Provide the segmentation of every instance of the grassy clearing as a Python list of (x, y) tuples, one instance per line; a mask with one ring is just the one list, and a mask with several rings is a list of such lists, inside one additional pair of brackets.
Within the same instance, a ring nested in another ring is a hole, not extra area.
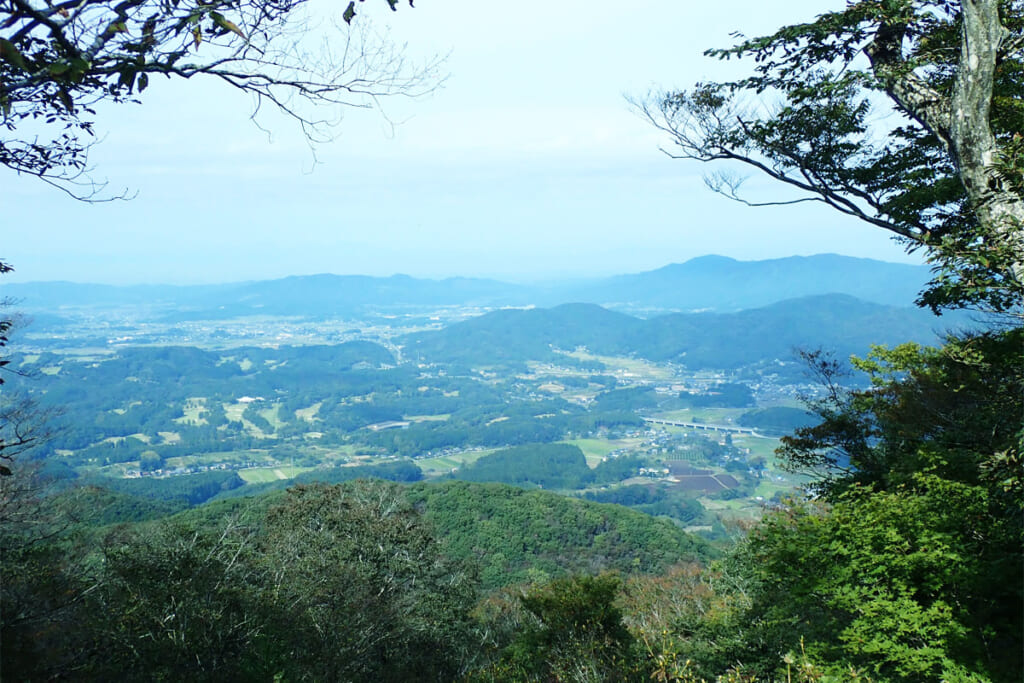
[(497, 449), (489, 449), (491, 450), (470, 451), (431, 458), (416, 459), (416, 463), (423, 471), (426, 476), (436, 476), (449, 473), (452, 470), (473, 462), (486, 455), (493, 453)]
[(324, 459), (330, 458), (332, 459), (343, 458), (347, 459), (355, 457), (359, 447), (353, 444), (346, 444), (342, 445), (337, 445), (329, 447), (321, 447), (319, 446), (303, 450), (309, 452), (318, 457)]
[(758, 408), (777, 407), (785, 407), (805, 409), (808, 407), (806, 403), (798, 398), (782, 398), (778, 400), (764, 403), (758, 405)]
[(403, 420), (415, 423), (447, 421), (451, 418), (451, 414), (438, 414), (434, 415), (413, 415), (403, 416)]
[(226, 418), (228, 421), (239, 422), (243, 422), (242, 416), (247, 406), (241, 403), (224, 403), (223, 406)]
[(596, 468), (612, 451), (621, 450), (628, 450), (638, 447), (641, 442), (641, 439), (620, 439), (616, 440), (587, 438), (564, 440), (563, 443), (575, 445), (583, 452), (589, 467)]
[(733, 435), (732, 438), (733, 445), (739, 448), (749, 448), (752, 456), (760, 456), (765, 458), (767, 462), (775, 464), (777, 460), (774, 451), (780, 444), (779, 439), (775, 438), (746, 436), (747, 435)]
[(183, 416), (175, 419), (176, 423), (199, 426), (207, 424), (204, 414), (208, 409), (205, 407), (206, 397), (189, 397), (186, 401), (183, 407)]
[(114, 352), (112, 349), (104, 347), (82, 347), (84, 348), (62, 349), (54, 349), (55, 352), (74, 359), (79, 362), (101, 362), (112, 358)]
[(304, 467), (283, 466), (281, 467), (257, 468), (239, 470), (238, 474), (246, 483), (253, 484), (270, 482), (289, 479), (293, 478), (299, 474), (312, 470), (314, 468)]
[(563, 442), (569, 444), (577, 446), (586, 455), (592, 455), (601, 458), (605, 457), (612, 451), (622, 447), (620, 441), (587, 438), (585, 439), (577, 439), (567, 440)]
[(258, 426), (243, 418), (243, 414), (248, 405), (244, 403), (223, 403), (227, 421), (240, 422), (248, 433), (254, 437), (260, 439), (267, 438), (273, 435), (264, 433)]
[(224, 411), (224, 416), (230, 422), (241, 422), (243, 427), (251, 434), (257, 438), (266, 438), (273, 434), (265, 434), (262, 429), (242, 417), (248, 407), (248, 403), (223, 403)]
[(705, 509), (712, 511), (723, 520), (739, 520), (756, 521), (763, 515), (764, 509), (760, 503), (751, 499), (717, 500), (702, 497), (697, 499)]
[(318, 402), (307, 408), (298, 409), (294, 411), (296, 419), (303, 420), (311, 423), (317, 420), (316, 416), (322, 406), (322, 402)]
[(243, 418), (242, 423), (245, 429), (254, 437), (260, 439), (271, 438), (273, 434), (268, 434), (254, 424)]
[(273, 427), (275, 431), (281, 429), (285, 424), (280, 417), (280, 413), (281, 403), (275, 403), (268, 407), (259, 411), (259, 415), (268, 421)]
[(123, 442), (130, 438), (133, 438), (143, 443), (147, 444), (151, 444), (151, 437), (141, 433), (131, 434), (132, 435), (109, 437), (104, 439), (99, 443), (111, 443), (115, 444)]
[(779, 481), (765, 478), (761, 480), (755, 490), (754, 495), (761, 497), (766, 501), (771, 500), (777, 493), (790, 494), (796, 493), (796, 487), (795, 483), (787, 479), (786, 481)]
[(578, 351), (565, 354), (571, 357), (587, 361), (598, 361), (605, 365), (609, 373), (627, 379), (658, 381), (668, 380), (675, 377), (675, 373), (671, 368), (644, 360), (631, 358), (601, 356)]
[(162, 439), (164, 444), (175, 444), (180, 443), (182, 439), (180, 434), (176, 432), (161, 431), (157, 433)]
[(138, 471), (138, 461), (128, 461), (130, 462), (120, 463), (95, 467), (81, 468), (80, 472), (92, 474), (94, 473), (105, 477), (116, 478), (126, 478), (130, 473)]

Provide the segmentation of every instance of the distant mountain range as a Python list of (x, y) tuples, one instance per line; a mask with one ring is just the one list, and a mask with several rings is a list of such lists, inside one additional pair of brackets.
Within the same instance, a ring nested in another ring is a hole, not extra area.
[(64, 307), (148, 307), (154, 314), (175, 319), (220, 319), (260, 314), (317, 317), (355, 315), (384, 307), (476, 306), (491, 307), (536, 305), (549, 307), (565, 303), (589, 303), (620, 311), (646, 315), (677, 311), (710, 311), (725, 313), (760, 307), (788, 299), (825, 294), (844, 294), (869, 302), (892, 306), (910, 306), (930, 275), (926, 267), (827, 254), (757, 261), (740, 261), (720, 256), (705, 256), (651, 271), (574, 283), (532, 286), (475, 278), (419, 279), (403, 275), (380, 277), (344, 275), (295, 276), (276, 280), (200, 286), (116, 286), (59, 282), (0, 284), (0, 295), (17, 300), (20, 308), (32, 313), (59, 314)]
[(710, 310), (725, 312), (760, 307), (783, 300), (823, 294), (846, 294), (866, 301), (889, 305), (910, 306), (929, 279), (929, 269), (925, 267), (829, 254), (806, 257), (797, 256), (759, 261), (741, 261), (714, 255), (696, 258), (681, 264), (671, 264), (657, 270), (636, 274), (615, 276), (580, 288), (576, 296), (570, 295), (562, 300), (596, 303), (606, 307), (639, 310), (647, 308), (658, 310)]
[(765, 307), (729, 313), (674, 313), (643, 319), (616, 312), (591, 304), (568, 304), (548, 309), (513, 309), (496, 311), (437, 330), (410, 335), (402, 340), (406, 355), (427, 361), (476, 365), (501, 362), (548, 361), (565, 360), (555, 350), (570, 351), (582, 346), (592, 353), (611, 356), (632, 355), (654, 361), (676, 362), (692, 369), (711, 368), (725, 369), (774, 360), (795, 360), (797, 349), (822, 350), (834, 353), (839, 358), (866, 353), (871, 344), (897, 344), (909, 341), (934, 344), (943, 331), (969, 322), (963, 316), (937, 318), (924, 309), (878, 305), (840, 293), (785, 300)]

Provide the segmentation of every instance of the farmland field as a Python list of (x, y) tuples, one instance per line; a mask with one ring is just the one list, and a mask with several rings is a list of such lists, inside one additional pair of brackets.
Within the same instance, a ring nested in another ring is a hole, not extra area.
[(302, 473), (312, 470), (314, 468), (308, 467), (279, 466), (281, 467), (254, 468), (239, 470), (239, 476), (248, 483), (264, 483), (281, 480), (290, 479)]
[(477, 450), (436, 457), (416, 459), (416, 463), (423, 471), (426, 476), (433, 476), (446, 474), (452, 470), (473, 462), (482, 457), (494, 452), (495, 449), (488, 449), (484, 450)]

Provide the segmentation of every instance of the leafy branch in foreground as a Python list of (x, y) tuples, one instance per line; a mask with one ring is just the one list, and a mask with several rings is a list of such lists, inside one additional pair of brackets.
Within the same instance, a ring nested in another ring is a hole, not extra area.
[[(653, 124), (670, 135), (675, 158), (724, 163), (726, 170), (706, 178), (710, 187), (728, 197), (755, 206), (816, 202), (893, 233), (911, 249), (926, 248), (939, 277), (920, 302), (936, 309), (969, 305), (1017, 311), (1024, 296), (1024, 195), (1021, 190), (1021, 132), (1024, 128), (1024, 4), (1017, 0), (974, 0), (967, 2), (920, 0), (859, 0), (807, 23), (783, 27), (772, 35), (744, 40), (732, 48), (709, 50), (706, 54), (720, 59), (753, 58), (753, 75), (733, 82), (697, 84), (692, 90), (657, 94), (637, 105)], [(731, 171), (736, 168), (752, 169), (794, 190), (790, 195), (761, 202), (741, 193), (743, 177)]]

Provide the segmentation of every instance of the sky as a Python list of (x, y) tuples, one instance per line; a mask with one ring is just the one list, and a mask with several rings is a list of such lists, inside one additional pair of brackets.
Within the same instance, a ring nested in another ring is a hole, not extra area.
[[(540, 281), (639, 272), (713, 253), (748, 260), (830, 252), (890, 261), (917, 262), (883, 232), (812, 203), (772, 208), (748, 208), (710, 192), (702, 182), (708, 166), (669, 158), (662, 150), (672, 143), (632, 109), (626, 98), (743, 75), (748, 65), (705, 58), (704, 49), (732, 45), (735, 30), (752, 37), (840, 6), (842, 2), (727, 0), (711, 3), (688, 0), (521, 0), (515, 3), (474, 0), (421, 0), (394, 13), (369, 1), (360, 17), (401, 47), (410, 63), (443, 56), (443, 82), (425, 97), (383, 99), (381, 109), (347, 109), (332, 141), (311, 150), (293, 122), (268, 113), (254, 126), (250, 99), (213, 82), (152, 80), (140, 103), (99, 108), (99, 142), (92, 154), (93, 175), (132, 200), (84, 205), (35, 180), (5, 172), (0, 191), (0, 258), (16, 267), (6, 282), (57, 280), (119, 284), (153, 283), (190, 284), (265, 279), (315, 273), (487, 277), (513, 281)], [(762, 199), (786, 196), (782, 189), (752, 175), (744, 187)]]

